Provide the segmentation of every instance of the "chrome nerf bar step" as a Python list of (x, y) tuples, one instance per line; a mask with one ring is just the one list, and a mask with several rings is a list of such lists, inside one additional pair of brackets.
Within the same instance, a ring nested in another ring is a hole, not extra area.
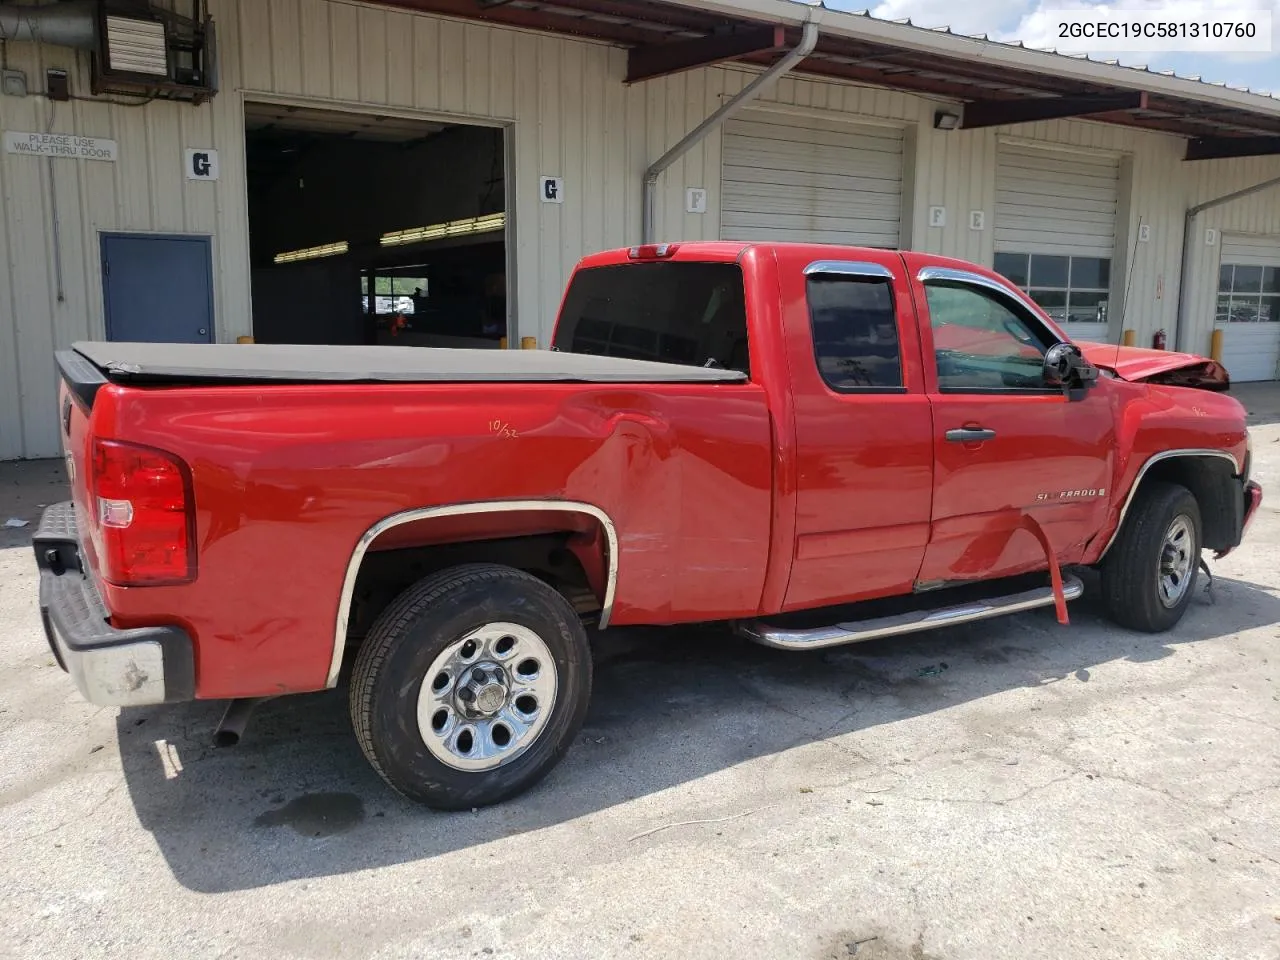
[[(1004, 596), (967, 602), (953, 606), (906, 613), (807, 629), (788, 629), (760, 621), (741, 622), (736, 627), (738, 634), (763, 645), (783, 649), (815, 649), (901, 635), (1001, 616), (1054, 605), (1052, 586), (1046, 586)], [(1069, 601), (1078, 598), (1083, 591), (1083, 584), (1076, 576), (1063, 576), (1064, 597)]]

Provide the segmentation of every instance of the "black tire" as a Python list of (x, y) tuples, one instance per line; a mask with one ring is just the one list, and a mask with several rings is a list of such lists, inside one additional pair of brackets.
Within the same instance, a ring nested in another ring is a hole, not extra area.
[[(350, 712), (357, 739), (368, 761), (390, 786), (409, 799), (439, 810), (468, 809), (501, 802), (533, 786), (559, 762), (580, 730), (589, 701), (592, 678), (592, 658), (586, 633), (570, 602), (548, 584), (519, 570), (492, 564), (468, 564), (428, 576), (401, 594), (378, 618), (360, 649), (351, 678)], [(418, 698), (432, 664), (474, 630), (499, 621), (530, 629), (549, 651), (556, 668), (556, 692), (549, 716), (520, 751), (494, 768), (482, 771), (455, 769), (432, 753), (419, 729)]]
[[(1169, 482), (1150, 482), (1138, 492), (1118, 537), (1101, 564), (1101, 577), (1104, 602), (1109, 616), (1119, 625), (1135, 630), (1152, 633), (1167, 631), (1181, 620), (1194, 594), (1202, 544), (1201, 516), (1195, 496), (1186, 488)], [(1186, 586), (1171, 605), (1163, 599), (1160, 584), (1166, 537), (1180, 517), (1188, 522), (1192, 541), (1190, 551), (1190, 569), (1185, 578)]]

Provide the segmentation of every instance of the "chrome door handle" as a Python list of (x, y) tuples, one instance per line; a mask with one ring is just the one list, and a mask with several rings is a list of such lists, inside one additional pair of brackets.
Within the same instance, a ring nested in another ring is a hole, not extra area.
[(985, 441), (996, 437), (996, 431), (985, 428), (957, 428), (945, 431), (945, 439), (950, 442), (959, 442), (964, 443)]

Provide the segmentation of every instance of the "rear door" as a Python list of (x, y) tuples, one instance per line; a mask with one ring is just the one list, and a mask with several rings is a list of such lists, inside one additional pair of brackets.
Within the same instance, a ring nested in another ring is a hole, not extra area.
[(905, 254), (919, 311), (929, 399), (933, 408), (932, 442), (935, 460), (931, 533), (919, 578), (921, 586), (1012, 575), (1047, 567), (1046, 552), (1026, 523), (1028, 515), (1042, 528), (1061, 563), (1078, 560), (1087, 542), (1105, 521), (1115, 441), (1111, 381), (1103, 378), (1081, 399), (1069, 401), (1060, 389), (1045, 387), (1042, 374), (1044, 351), (1061, 338), (1001, 282), (986, 274), (933, 266), (918, 254)]
[(911, 590), (924, 554), (929, 531), (933, 460), (931, 412), (923, 375), (918, 328), (900, 254), (863, 249), (825, 250), (811, 257), (796, 247), (778, 253), (786, 346), (794, 403), (797, 457), (796, 534), (793, 566), (785, 600), (785, 609), (821, 606)]

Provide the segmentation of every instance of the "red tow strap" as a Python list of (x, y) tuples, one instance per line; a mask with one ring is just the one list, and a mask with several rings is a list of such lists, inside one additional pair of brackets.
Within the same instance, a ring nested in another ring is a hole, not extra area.
[(1029, 514), (1023, 513), (1021, 526), (1031, 532), (1038, 540), (1045, 552), (1050, 574), (1056, 613), (1058, 622), (1063, 625), (1069, 624), (1069, 619), (1060, 568), (1054, 551), (1047, 535), (1040, 524)]

